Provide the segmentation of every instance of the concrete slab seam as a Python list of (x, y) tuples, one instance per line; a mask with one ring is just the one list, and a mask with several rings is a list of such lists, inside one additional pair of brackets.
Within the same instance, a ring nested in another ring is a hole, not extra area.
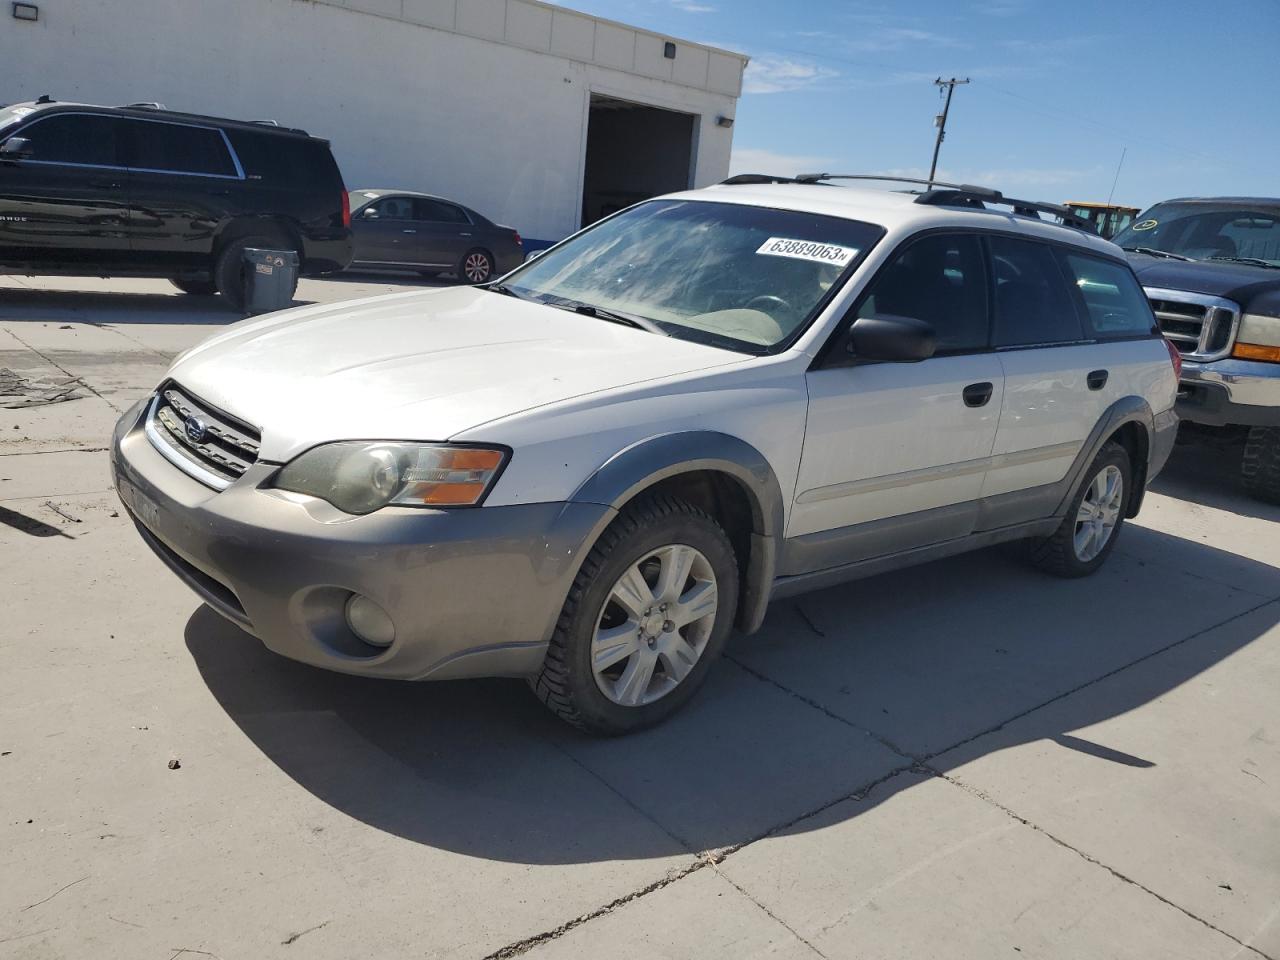
[(924, 762), (995, 732), (1031, 714), (1140, 664), (1159, 656), (1215, 630), (1248, 616), (1280, 600), (1279, 597), (1265, 599), (1256, 605), (1148, 653), (1027, 709), (995, 725), (922, 757)]
[(1252, 596), (1270, 599), (1280, 599), (1280, 595), (1273, 596), (1257, 592), (1230, 582), (1207, 576), (1166, 561), (1131, 554), (1117, 548), (1114, 552), (1131, 560), (1140, 561), (1144, 564), (1151, 564), (1162, 567), (1216, 586), (1228, 588)]
[(1059, 846), (1075, 854), (1086, 861), (1105, 870), (1120, 881), (1138, 888), (1155, 899), (1230, 940), (1263, 960), (1276, 960), (1278, 959), (1241, 940), (1237, 937), (1098, 859), (1062, 839), (1030, 820), (1018, 814), (982, 790), (945, 773), (934, 771), (937, 776), (978, 799), (982, 800), (1012, 819), (1046, 837)]
[(45, 353), (29, 344), (11, 329), (7, 329), (9, 333), (28, 350), (30, 350), (46, 362), (60, 371), (67, 377), (72, 377), (111, 408), (118, 414), (123, 413), (122, 409), (114, 404), (104, 396), (93, 386), (81, 377), (76, 377), (68, 370)]

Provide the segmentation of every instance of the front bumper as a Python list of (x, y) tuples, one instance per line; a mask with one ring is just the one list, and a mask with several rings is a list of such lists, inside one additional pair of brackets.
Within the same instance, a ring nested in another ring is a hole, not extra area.
[(1256, 361), (1225, 359), (1206, 363), (1184, 360), (1176, 410), (1181, 419), (1216, 426), (1231, 424), (1251, 426), (1280, 426), (1280, 364)]
[[(343, 514), (321, 501), (275, 490), (265, 485), (279, 465), (258, 463), (226, 490), (216, 493), (178, 470), (157, 452), (139, 426), (144, 403), (127, 412), (115, 429), (110, 461), (118, 494), (151, 549), (211, 607), (286, 657), (340, 672), (403, 679), (530, 675), (538, 671), (563, 601), (580, 564), (582, 550), (614, 515), (611, 507), (587, 503), (549, 503), (456, 510), (388, 508), (360, 518)], [(345, 603), (353, 592), (378, 602), (395, 623), (395, 641), (386, 649), (365, 644), (345, 624)]]

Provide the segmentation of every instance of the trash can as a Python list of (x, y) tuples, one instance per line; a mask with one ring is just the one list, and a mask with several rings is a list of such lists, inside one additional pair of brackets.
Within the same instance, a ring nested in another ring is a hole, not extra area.
[(248, 315), (257, 315), (287, 308), (292, 305), (297, 283), (299, 260), (297, 251), (254, 248), (245, 248), (244, 253), (245, 310)]

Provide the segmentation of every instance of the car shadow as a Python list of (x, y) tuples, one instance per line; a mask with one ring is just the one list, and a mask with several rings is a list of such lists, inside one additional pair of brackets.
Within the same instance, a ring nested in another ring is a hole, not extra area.
[(1240, 467), (1244, 444), (1244, 435), (1228, 435), (1189, 430), (1184, 425), (1166, 467), (1148, 488), (1154, 492), (1251, 518), (1280, 523), (1280, 506), (1263, 502), (1252, 497), (1242, 487)]
[(11, 322), (68, 322), (98, 325), (115, 324), (225, 325), (239, 320), (243, 314), (226, 308), (218, 297), (185, 295), (176, 291), (172, 294), (82, 290), (49, 290), (0, 288), (0, 320)]
[[(427, 845), (478, 857), (533, 864), (574, 863), (653, 857), (731, 847), (778, 829), (814, 830), (833, 814), (856, 817), (920, 779), (902, 775), (920, 758), (941, 770), (1012, 745), (1046, 739), (1142, 775), (1153, 763), (1071, 733), (1146, 704), (1247, 645), (1279, 618), (1280, 570), (1204, 545), (1140, 528), (1143, 536), (1112, 557), (1105, 577), (1063, 582), (1027, 569), (998, 549), (941, 561), (774, 604), (760, 634), (735, 638), (700, 695), (668, 723), (630, 737), (608, 740), (588, 738), (553, 718), (517, 679), (408, 684), (329, 673), (280, 658), (205, 607), (186, 624), (186, 644), (210, 692), (254, 745), (293, 780), (325, 803), (377, 829)], [(1197, 577), (1160, 565), (1159, 555), (1193, 556)], [(1250, 592), (1221, 586), (1244, 564), (1249, 568)], [(1174, 646), (1159, 669), (1122, 669)], [(1234, 616), (1235, 625), (1208, 638), (1197, 635)], [(831, 804), (881, 783), (858, 804)]]
[(462, 281), (451, 275), (424, 276), (418, 273), (409, 271), (399, 272), (392, 270), (380, 271), (361, 268), (326, 275), (323, 280), (347, 283), (388, 283), (400, 286), (412, 286), (431, 287), (463, 285)]

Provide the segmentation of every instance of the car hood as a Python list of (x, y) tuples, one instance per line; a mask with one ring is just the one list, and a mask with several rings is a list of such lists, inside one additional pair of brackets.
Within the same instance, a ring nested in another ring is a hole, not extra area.
[(1221, 261), (1178, 261), (1131, 253), (1126, 256), (1143, 286), (1194, 292), (1233, 300), (1247, 310), (1257, 310), (1273, 315), (1280, 314), (1280, 270)]
[(280, 463), (319, 443), (345, 439), (443, 440), (492, 420), (592, 393), (746, 360), (742, 354), (667, 337), (474, 288), (459, 287), (297, 309), (237, 324), (179, 357), (168, 376), (200, 398), (262, 431), (261, 459)]

